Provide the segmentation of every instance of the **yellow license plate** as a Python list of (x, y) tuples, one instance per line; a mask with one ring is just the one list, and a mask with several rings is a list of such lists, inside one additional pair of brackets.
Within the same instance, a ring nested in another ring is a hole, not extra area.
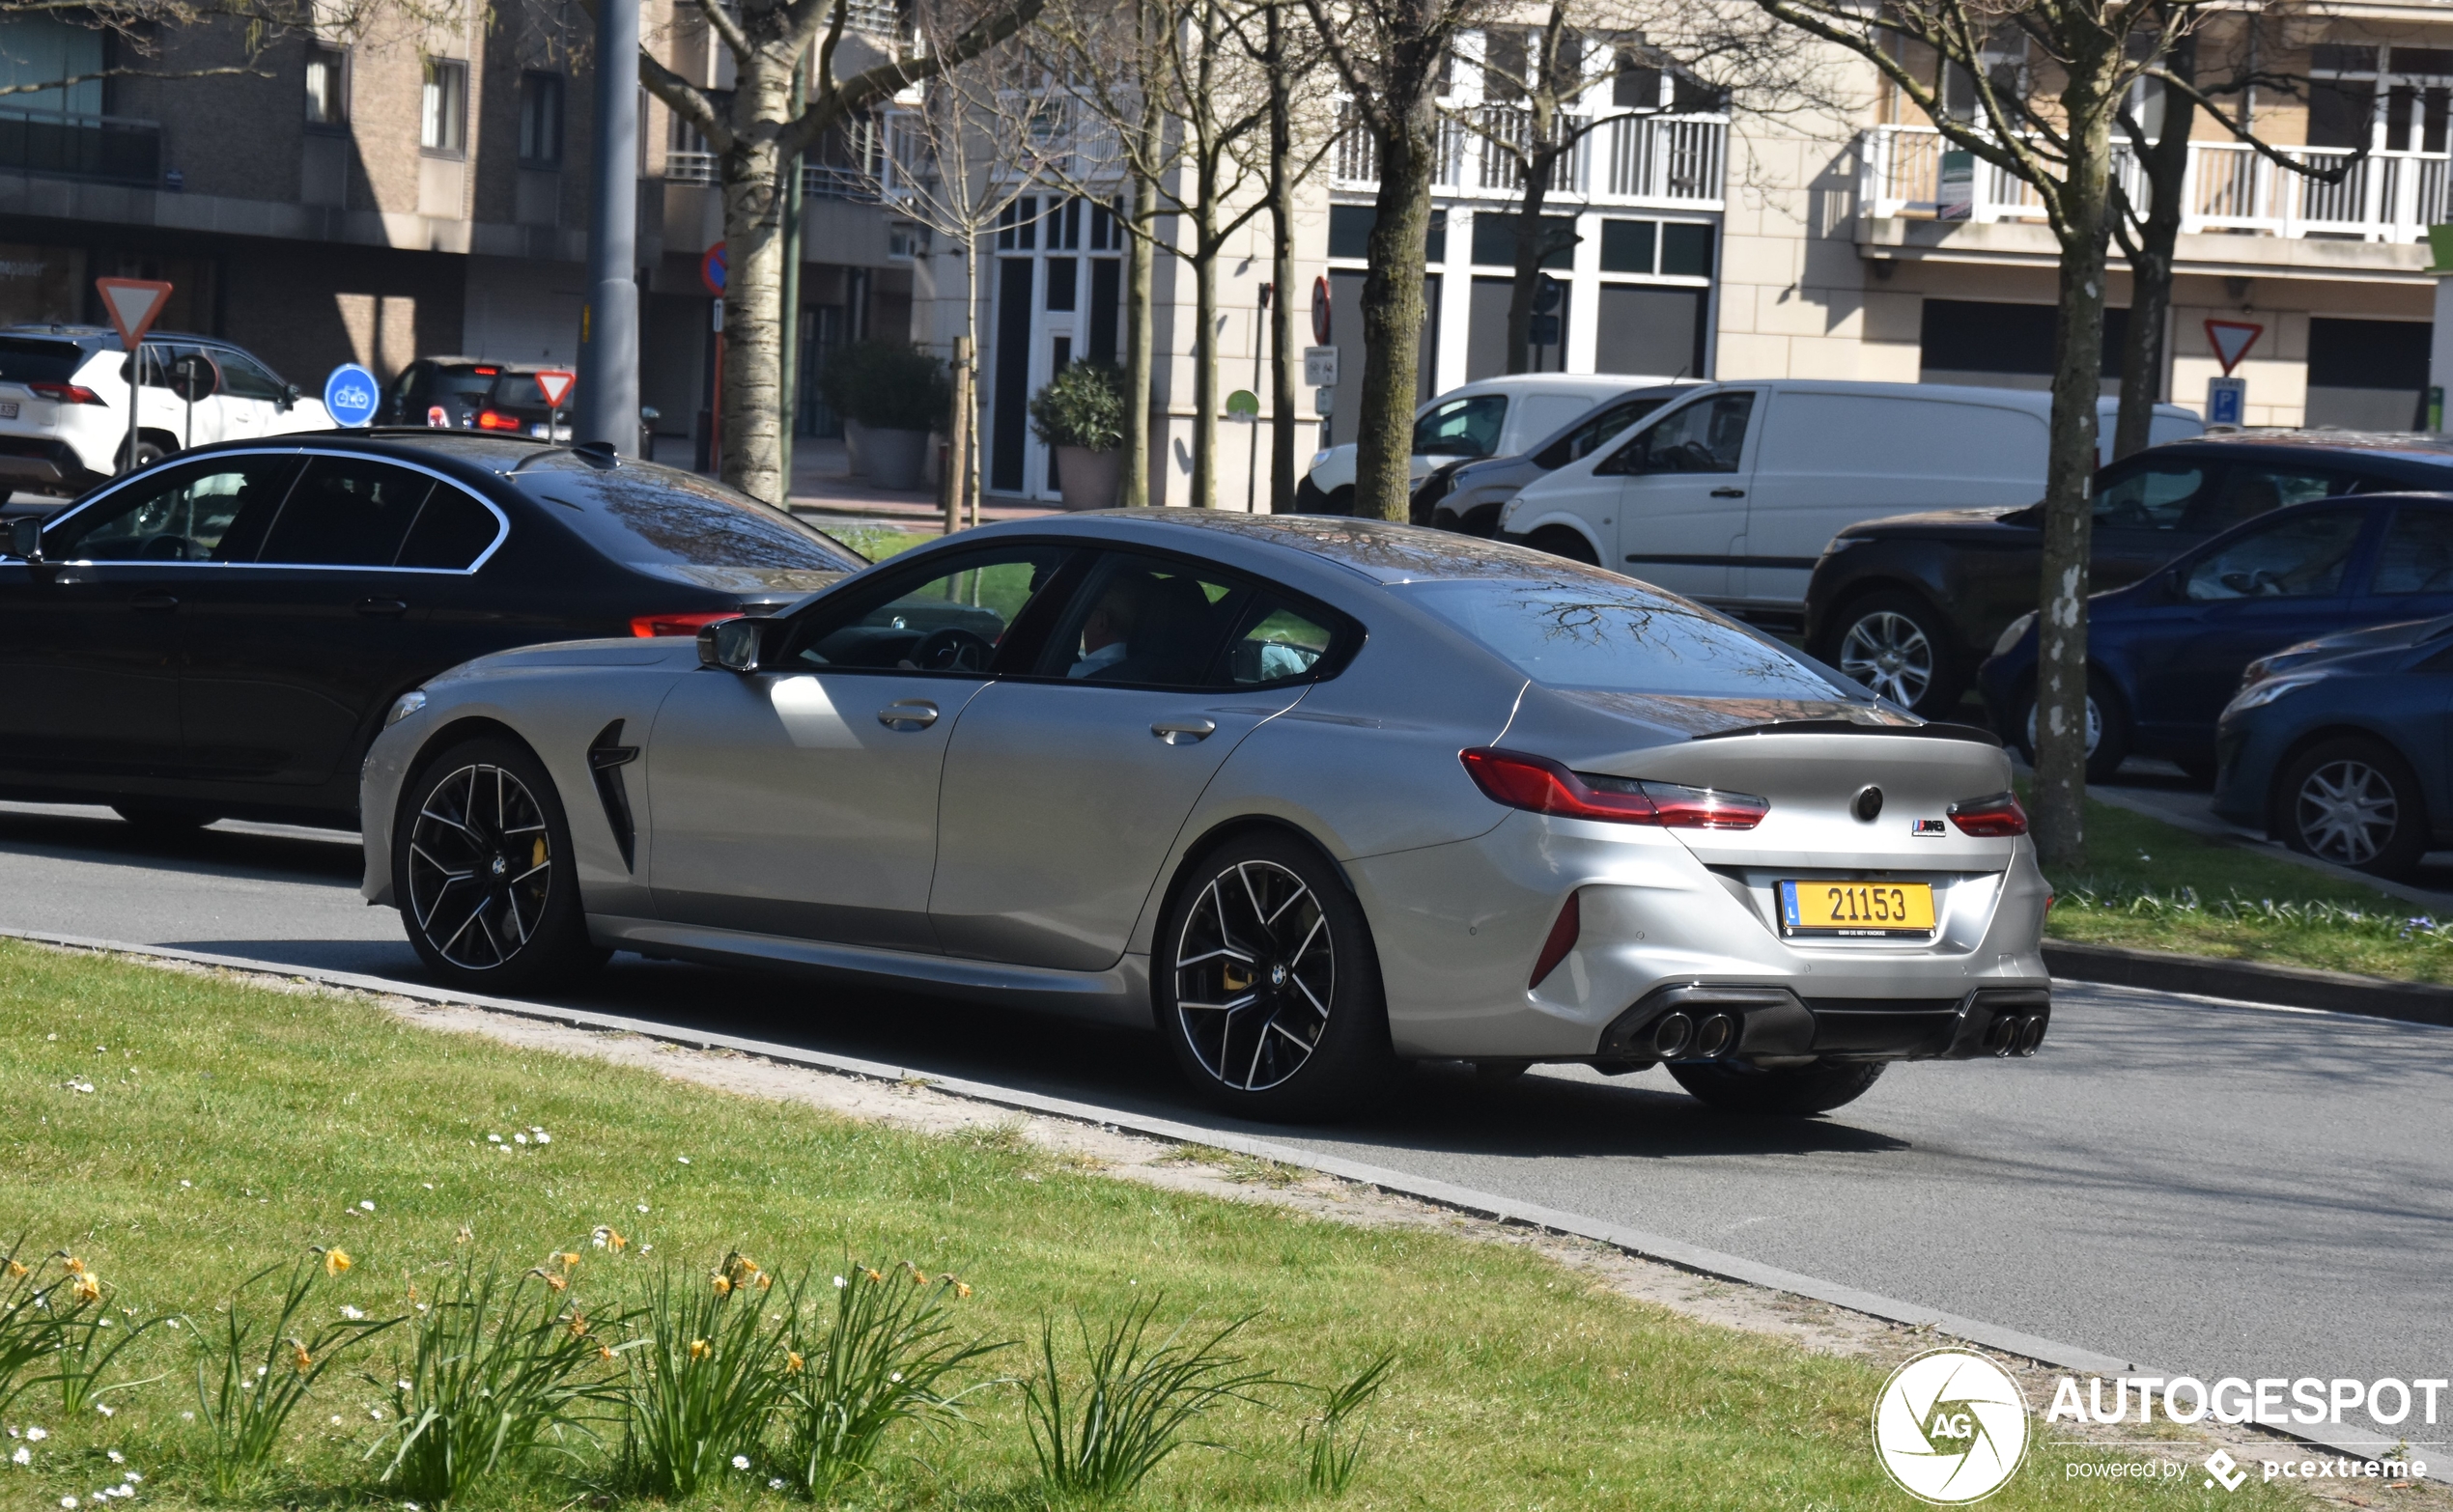
[(1931, 936), (1936, 924), (1931, 884), (1918, 882), (1784, 881), (1777, 884), (1784, 935), (1871, 938)]

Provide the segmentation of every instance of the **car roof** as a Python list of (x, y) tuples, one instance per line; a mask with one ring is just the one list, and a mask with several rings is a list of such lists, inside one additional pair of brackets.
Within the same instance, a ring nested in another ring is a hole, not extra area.
[(1581, 391), (1603, 391), (1670, 384), (1674, 379), (1642, 375), (1555, 374), (1517, 374), (1471, 381), (1435, 395), (1426, 405), (1435, 405), (1458, 398), (1489, 394), (1532, 393), (1551, 389), (1571, 389)]
[(1609, 574), (1550, 554), (1462, 534), (1376, 519), (1309, 515), (1249, 515), (1234, 511), (1158, 507), (1089, 512), (1043, 519), (1011, 521), (990, 528), (1000, 535), (1050, 530), (1120, 544), (1146, 530), (1149, 545), (1205, 556), (1203, 537), (1221, 537), (1331, 563), (1383, 585), (1428, 580), (1553, 577), (1564, 572)]
[(2281, 454), (2310, 457), (2348, 452), (2396, 458), (2430, 465), (2453, 465), (2453, 438), (2418, 433), (2357, 432), (2316, 429), (2264, 431), (2213, 434), (2162, 443), (2151, 449), (2154, 453), (2199, 455)]

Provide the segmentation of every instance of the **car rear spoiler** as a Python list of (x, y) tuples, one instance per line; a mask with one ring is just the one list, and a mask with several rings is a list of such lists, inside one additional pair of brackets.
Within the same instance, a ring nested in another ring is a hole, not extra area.
[(1930, 722), (1918, 724), (1872, 724), (1844, 719), (1823, 718), (1781, 721), (1726, 729), (1691, 738), (1698, 742), (1736, 737), (1789, 734), (1846, 734), (1957, 741), (2001, 747), (2004, 742), (1993, 733), (1979, 727), (1948, 722)]

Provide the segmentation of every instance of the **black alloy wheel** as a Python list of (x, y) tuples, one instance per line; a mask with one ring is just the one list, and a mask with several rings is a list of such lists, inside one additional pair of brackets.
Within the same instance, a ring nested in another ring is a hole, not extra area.
[(2339, 865), (2388, 878), (2404, 877), (2415, 868), (2427, 850), (2431, 828), (2415, 773), (2397, 753), (2375, 740), (2350, 738), (2325, 742), (2290, 764), (2276, 789), (2276, 833), (2292, 849)]
[(589, 946), (578, 897), (567, 823), (550, 778), (530, 751), (509, 741), (490, 737), (459, 744), (420, 770), (407, 793), (393, 835), (394, 895), (411, 943), (431, 969), (452, 984), (493, 991), (523, 987), (601, 965), (606, 953)]
[(1886, 1063), (1819, 1060), (1807, 1066), (1766, 1069), (1738, 1062), (1689, 1062), (1669, 1064), (1670, 1074), (1688, 1093), (1718, 1110), (1757, 1116), (1802, 1117), (1829, 1111), (1861, 1097), (1880, 1078)]
[(1183, 1072), (1215, 1106), (1252, 1117), (1286, 1120), (1316, 1119), (1352, 1113), (1382, 1090), (1393, 1065), (1377, 961), (1360, 907), (1337, 874), (1306, 845), (1287, 837), (1262, 834), (1230, 841), (1194, 861), (1163, 926), (1153, 984), (1160, 1027)]

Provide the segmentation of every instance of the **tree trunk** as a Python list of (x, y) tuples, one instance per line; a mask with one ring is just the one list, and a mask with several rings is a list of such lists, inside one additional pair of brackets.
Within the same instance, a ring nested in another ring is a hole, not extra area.
[[(781, 297), (785, 248), (777, 156), (772, 137), (763, 131), (742, 130), (723, 156), (726, 260), (721, 480), (762, 501), (781, 506), (786, 498), (776, 426), (782, 392)], [(771, 121), (782, 112), (780, 97), (760, 117)], [(749, 93), (752, 80), (743, 77), (740, 90)]]
[(1288, 84), (1283, 75), (1280, 8), (1273, 5), (1268, 14), (1270, 43), (1270, 201), (1272, 223), (1274, 301), (1270, 316), (1273, 333), (1269, 506), (1272, 514), (1293, 513), (1296, 480), (1298, 401), (1295, 313), (1294, 204), (1292, 126)]
[[(1153, 502), (1149, 495), (1152, 445), (1150, 419), (1153, 397), (1153, 251), (1149, 238), (1155, 232), (1157, 188), (1147, 177), (1138, 172), (1132, 176), (1133, 197), (1130, 210), (1136, 230), (1127, 237), (1126, 284), (1126, 410), (1123, 420), (1121, 505), (1140, 508)], [(1145, 162), (1154, 160), (1161, 124), (1155, 92), (1145, 89), (1137, 159)]]
[[(2152, 199), (2135, 256), (2130, 259), (2132, 294), (2123, 357), (2120, 402), (2113, 455), (2118, 460), (2149, 446), (2154, 407), (2161, 396), (2165, 322), (2170, 309), (2177, 241), (2185, 207), (2182, 200), (2196, 102), (2175, 90), (2164, 91), (2164, 119), (2158, 140), (2141, 155)], [(2191, 39), (2184, 38), (2175, 45), (2167, 64), (2182, 78), (2190, 78)]]
[(2092, 514), (2088, 491), (2096, 462), (2108, 225), (2106, 219), (2111, 121), (2116, 107), (2107, 88), (2119, 60), (2118, 49), (2107, 43), (2072, 60), (2062, 101), (2068, 126), (2066, 169), (2056, 232), (2061, 251), (2057, 339), (2043, 536), (2033, 826), (2041, 859), (2049, 867), (2075, 868), (2085, 864), (2084, 796), (2087, 734), (2087, 590)]
[(1425, 241), (1436, 150), (1436, 121), (1426, 81), (1420, 97), (1396, 117), (1396, 128), (1377, 142), (1380, 176), (1361, 311), (1367, 351), (1358, 418), (1354, 517), (1405, 522), (1410, 518), (1410, 462), (1413, 417), (1419, 382), (1420, 338), (1424, 310)]
[(970, 464), (970, 424), (973, 408), (972, 339), (968, 334), (955, 340), (951, 368), (952, 407), (947, 450), (941, 478), (945, 534), (950, 535), (962, 528)]
[(1531, 325), (1539, 290), (1541, 265), (1552, 250), (1542, 224), (1542, 211), (1557, 154), (1546, 150), (1528, 151), (1522, 164), (1525, 174), (1515, 239), (1513, 272), (1508, 321), (1506, 371), (1511, 375), (1531, 370)]
[(1204, 172), (1195, 210), (1195, 253), (1191, 260), (1195, 282), (1197, 332), (1194, 348), (1194, 405), (1192, 506), (1205, 509), (1217, 507), (1219, 334), (1217, 313), (1217, 267), (1219, 253), (1215, 229), (1216, 196), (1210, 174)]
[[(800, 375), (800, 282), (804, 222), (803, 156), (797, 154), (780, 164), (784, 242), (782, 277), (779, 300), (782, 317), (779, 368), (781, 379), (776, 427), (778, 468), (783, 481), (783, 497), (788, 498), (792, 473)], [(791, 114), (797, 118), (806, 107), (806, 59), (793, 69), (790, 101)]]

